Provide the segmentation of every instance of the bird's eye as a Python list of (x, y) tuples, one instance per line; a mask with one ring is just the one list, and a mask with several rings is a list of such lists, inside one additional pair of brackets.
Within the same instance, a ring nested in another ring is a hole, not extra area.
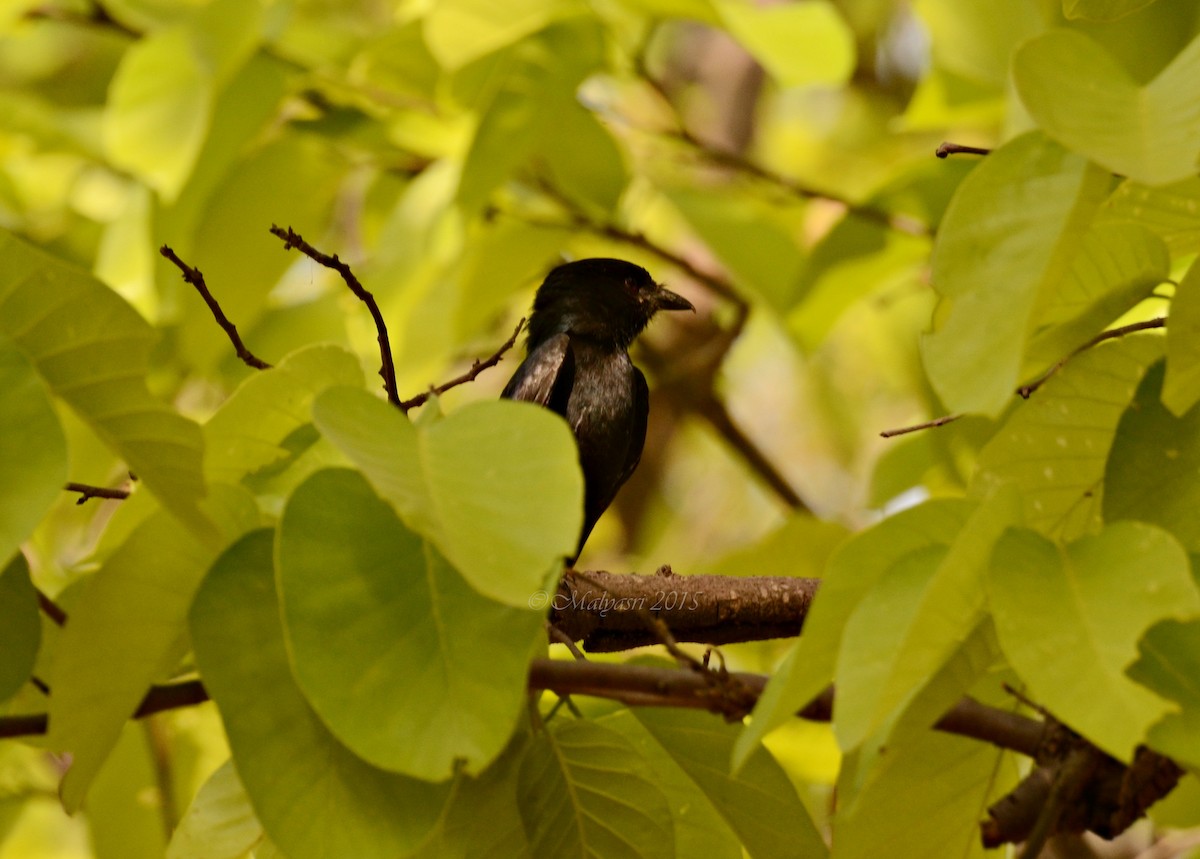
[(639, 291), (638, 285), (633, 278), (626, 278), (624, 281), (624, 287), (627, 293), (631, 295), (636, 295)]

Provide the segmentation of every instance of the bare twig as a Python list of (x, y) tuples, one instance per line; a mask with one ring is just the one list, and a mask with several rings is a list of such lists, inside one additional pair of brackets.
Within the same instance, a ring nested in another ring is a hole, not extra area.
[[(1101, 332), (1063, 357), (1036, 379), (1017, 388), (1015, 393), (1026, 400), (1077, 355), (1103, 342), (1143, 331), (1163, 328), (1167, 325), (1164, 316), (1153, 319), (1134, 323)], [(921, 430), (939, 427), (962, 418), (964, 414), (952, 414), (914, 425), (882, 431), (880, 434), (884, 439)]]
[(187, 265), (167, 244), (160, 247), (160, 254), (180, 269), (184, 280), (195, 288), (209, 308), (218, 324), (225, 332), (233, 345), (238, 358), (250, 367), (261, 370), (271, 368), (270, 364), (255, 356), (244, 344), (235, 326), (226, 316), (218, 303), (209, 290), (199, 269)]
[(990, 149), (958, 144), (950, 142), (944, 142), (939, 145), (935, 151), (936, 158), (944, 159), (953, 154), (968, 154), (984, 156), (990, 154), (992, 150)]
[(68, 616), (66, 612), (56, 603), (52, 599), (39, 589), (35, 588), (38, 605), (43, 614), (51, 620), (56, 625), (61, 627), (67, 622)]
[(1108, 340), (1122, 337), (1132, 333), (1143, 331), (1163, 328), (1166, 324), (1166, 318), (1160, 317), (1153, 319), (1135, 323), (1104, 331), (1097, 335), (1062, 358), (1035, 380), (1018, 388), (1016, 393), (1023, 398), (1027, 399), (1061, 369), (1070, 360), (1082, 352)]
[(926, 429), (938, 427), (952, 422), (958, 420), (964, 416), (962, 413), (943, 416), (932, 420), (917, 424), (883, 431), (880, 432), (880, 436), (886, 438), (893, 437)]
[(433, 387), (428, 391), (397, 403), (400, 409), (407, 412), (411, 409), (424, 404), (431, 395), (440, 395), (457, 386), (474, 381), (482, 372), (498, 364), (506, 352), (513, 347), (526, 321), (523, 316), (519, 321), (510, 337), (488, 358), (475, 360), (468, 371), (440, 385)]
[(376, 327), (381, 361), (380, 375), (383, 380), (385, 392), (390, 403), (400, 406), (393, 360), (387, 328), (377, 302), (372, 294), (362, 286), (349, 265), (339, 259), (337, 255), (327, 255), (310, 245), (290, 227), (285, 230), (273, 224), (269, 231), (284, 241), (285, 250), (296, 248), (319, 264), (338, 273), (352, 293), (368, 307)]
[(76, 482), (68, 482), (63, 488), (67, 491), (80, 493), (81, 497), (77, 500), (76, 504), (82, 504), (92, 498), (99, 498), (113, 500), (122, 500), (128, 498), (131, 493), (126, 489), (95, 486)]

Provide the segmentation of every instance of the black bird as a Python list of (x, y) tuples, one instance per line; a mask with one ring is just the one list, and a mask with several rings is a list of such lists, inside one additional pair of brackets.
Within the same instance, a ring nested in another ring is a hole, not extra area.
[(696, 310), (688, 300), (656, 283), (645, 269), (624, 260), (597, 258), (566, 263), (552, 270), (537, 291), (528, 328), (526, 358), (505, 387), (501, 397), (538, 403), (565, 417), (576, 438), (585, 486), (584, 524), (575, 555), (577, 557), (596, 522), (639, 463), (645, 440), (649, 405), (646, 378), (631, 362), (627, 349), (659, 310)]

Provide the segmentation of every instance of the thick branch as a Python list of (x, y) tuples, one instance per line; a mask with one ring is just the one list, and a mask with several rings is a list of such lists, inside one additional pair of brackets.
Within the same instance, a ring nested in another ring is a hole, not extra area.
[(394, 364), (387, 327), (373, 294), (364, 288), (348, 264), (340, 260), (338, 256), (324, 254), (309, 244), (290, 227), (285, 230), (273, 224), (269, 231), (284, 241), (285, 250), (295, 248), (319, 264), (338, 273), (352, 293), (367, 306), (376, 327), (381, 363), (380, 373), (388, 401), (400, 407)]
[(601, 572), (566, 572), (551, 602), (551, 623), (573, 640), (581, 641), (590, 652), (613, 652), (659, 643), (659, 636), (647, 626), (646, 611), (663, 621), (676, 641), (724, 644), (796, 636), (800, 631), (806, 614), (819, 585), (819, 579), (773, 577), (678, 576), (665, 567), (653, 576), (623, 575)]
[(410, 399), (402, 401), (397, 405), (406, 413), (411, 409), (424, 404), (428, 399), (430, 395), (440, 395), (457, 386), (474, 381), (482, 372), (498, 364), (506, 352), (513, 347), (523, 327), (526, 320), (522, 317), (509, 338), (489, 358), (475, 360), (468, 371), (448, 381)]
[(179, 268), (185, 281), (195, 288), (209, 308), (218, 324), (225, 332), (232, 344), (239, 359), (249, 366), (256, 369), (269, 369), (271, 365), (254, 355), (244, 344), (235, 326), (227, 317), (209, 290), (199, 269), (187, 265), (167, 244), (160, 247), (160, 254)]

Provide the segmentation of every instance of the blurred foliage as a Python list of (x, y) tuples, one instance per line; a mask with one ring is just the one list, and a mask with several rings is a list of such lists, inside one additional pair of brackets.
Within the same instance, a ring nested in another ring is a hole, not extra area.
[[(1016, 756), (926, 730), (963, 693), (996, 702), (1002, 680), (1015, 684), (1116, 757), (1144, 742), (1200, 772), (1196, 549), (1197, 289), (1200, 285), (1200, 7), (1191, 0), (285, 0), (0, 0), (0, 714), (51, 713), (47, 737), (0, 744), (0, 858), (449, 856), (830, 856), (977, 856), (979, 811), (1014, 783)], [(656, 323), (635, 351), (653, 386), (650, 436), (640, 469), (593, 535), (580, 567), (826, 577), (802, 640), (725, 647), (729, 665), (775, 675), (747, 728), (698, 714), (606, 708), (596, 719), (527, 711), (523, 670), (544, 645), (529, 591), (550, 586), (578, 528), (579, 471), (563, 424), (523, 405), (493, 402), (514, 359), (403, 417), (378, 401), (376, 328), (334, 273), (280, 247), (272, 223), (349, 262), (388, 320), (402, 397), (450, 377), (507, 337), (545, 272), (560, 259), (602, 255), (632, 259), (695, 301), (697, 317)], [(267, 371), (244, 366), (196, 293), (157, 251), (165, 243), (197, 269)], [(198, 672), (217, 703), (128, 722), (150, 685)], [(832, 727), (796, 727), (791, 714), (835, 678), (840, 692)], [(132, 489), (129, 500), (77, 503), (65, 480)], [(1102, 335), (1172, 313), (1169, 334)], [(40, 590), (71, 615), (63, 628), (36, 612)], [(945, 415), (947, 424), (885, 440), (880, 431)], [(1200, 810), (1174, 800), (1165, 821), (1200, 826)], [(942, 140), (994, 151), (935, 159)]]

